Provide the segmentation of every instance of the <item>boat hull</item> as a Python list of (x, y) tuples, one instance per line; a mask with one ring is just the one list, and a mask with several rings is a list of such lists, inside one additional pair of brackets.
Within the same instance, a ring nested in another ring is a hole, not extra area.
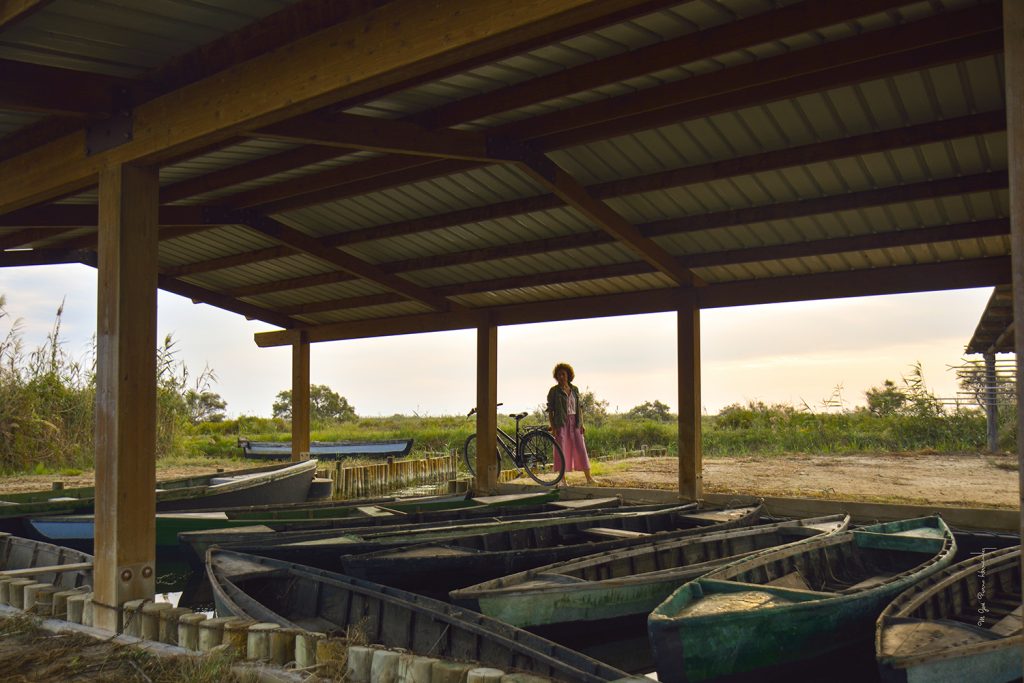
[(406, 592), (322, 570), (213, 548), (207, 555), (207, 569), (219, 615), (243, 617), (293, 628), (313, 629), (327, 633), (339, 633), (357, 629), (366, 642), (444, 659), (479, 662), (484, 666), (510, 671), (523, 671), (552, 680), (579, 683), (596, 683), (626, 679), (629, 674), (552, 642), (484, 616)]
[(741, 679), (764, 670), (783, 668), (869, 642), (877, 616), (893, 597), (914, 583), (942, 569), (951, 563), (956, 547), (952, 534), (939, 517), (879, 525), (823, 538), (813, 538), (741, 559), (682, 586), (652, 612), (647, 622), (650, 641), (655, 654), (659, 679), (667, 683)]

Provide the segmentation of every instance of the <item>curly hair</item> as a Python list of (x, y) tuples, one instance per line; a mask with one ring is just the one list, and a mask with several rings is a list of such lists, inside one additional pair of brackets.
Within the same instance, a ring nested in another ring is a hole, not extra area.
[(575, 374), (573, 369), (571, 365), (567, 363), (561, 362), (554, 367), (552, 375), (557, 379), (557, 375), (560, 370), (565, 370), (567, 374), (568, 380), (570, 382), (574, 381)]

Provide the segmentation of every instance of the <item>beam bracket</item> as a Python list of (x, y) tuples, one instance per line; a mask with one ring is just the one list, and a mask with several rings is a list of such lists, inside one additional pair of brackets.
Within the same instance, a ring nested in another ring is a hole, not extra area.
[(90, 123), (86, 128), (85, 156), (92, 156), (109, 150), (131, 141), (134, 135), (134, 113), (130, 91), (126, 88), (120, 87), (114, 89), (112, 96), (112, 110), (109, 117)]

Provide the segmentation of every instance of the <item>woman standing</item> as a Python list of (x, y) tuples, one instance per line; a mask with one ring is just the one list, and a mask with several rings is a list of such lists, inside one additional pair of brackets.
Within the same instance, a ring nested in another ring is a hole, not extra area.
[[(575, 376), (572, 366), (566, 363), (559, 363), (554, 367), (553, 375), (558, 383), (548, 391), (546, 411), (549, 417), (550, 429), (562, 450), (565, 458), (566, 472), (583, 471), (588, 484), (597, 485), (591, 475), (589, 460), (584, 438), (585, 429), (580, 409), (580, 394), (578, 388), (571, 383)], [(567, 486), (564, 479), (560, 486)]]

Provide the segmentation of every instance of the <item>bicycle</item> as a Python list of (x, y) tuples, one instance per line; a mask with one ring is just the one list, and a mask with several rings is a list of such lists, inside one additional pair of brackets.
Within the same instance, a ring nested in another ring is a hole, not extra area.
[[(497, 455), (496, 462), (500, 473), (502, 454), (511, 462), (518, 474), (525, 470), (528, 476), (541, 485), (548, 486), (557, 485), (564, 477), (565, 461), (562, 449), (554, 438), (544, 427), (536, 426), (520, 431), (520, 422), (529, 413), (524, 412), (510, 415), (515, 420), (516, 426), (514, 436), (497, 427)], [(471, 475), (475, 476), (475, 470), (477, 453), (475, 433), (467, 438), (463, 448), (464, 461)], [(466, 417), (476, 414), (477, 409), (473, 408)]]

